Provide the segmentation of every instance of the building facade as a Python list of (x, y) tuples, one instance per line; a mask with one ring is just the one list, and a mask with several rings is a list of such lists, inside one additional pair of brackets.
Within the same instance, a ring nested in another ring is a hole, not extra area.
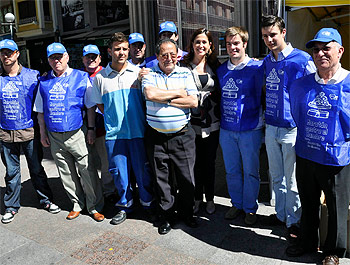
[[(132, 32), (139, 32), (144, 35), (147, 46), (146, 56), (153, 55), (158, 37), (159, 24), (167, 20), (175, 22), (178, 28), (179, 36), (179, 46), (186, 51), (188, 47), (190, 38), (193, 31), (203, 26), (212, 32), (219, 57), (226, 58), (225, 42), (222, 36), (228, 26), (245, 26), (249, 31), (251, 40), (248, 45), (248, 52), (250, 56), (258, 57), (265, 52), (260, 36), (259, 21), (261, 12), (271, 1), (212, 0), (76, 0), (0, 0), (0, 23), (4, 21), (4, 15), (9, 12), (14, 14), (16, 18), (16, 24), (14, 38), (20, 44), (21, 56), (20, 60), (25, 65), (45, 73), (49, 68), (46, 57), (46, 46), (54, 41), (64, 43), (70, 55), (70, 67), (81, 68), (82, 47), (87, 44), (95, 44), (100, 47), (102, 58), (102, 65), (106, 65), (109, 60), (107, 52), (108, 39), (113, 32), (121, 31), (128, 35)], [(9, 37), (8, 26), (0, 26), (0, 38)]]

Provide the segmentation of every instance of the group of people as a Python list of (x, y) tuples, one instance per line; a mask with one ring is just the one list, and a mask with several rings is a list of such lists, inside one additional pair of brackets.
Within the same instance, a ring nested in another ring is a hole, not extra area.
[[(40, 78), (39, 72), (22, 67), (18, 61), (19, 52), (16, 43), (11, 40), (0, 41), (0, 54), (3, 70), (0, 80), (0, 101), (1, 105), (0, 138), (3, 147), (2, 160), (6, 168), (5, 213), (2, 218), (2, 223), (10, 223), (20, 208), (20, 179), (19, 156), (22, 147), (27, 160), (32, 182), (42, 207), (52, 213), (58, 213), (60, 209), (54, 202), (44, 169), (41, 165), (42, 151), (40, 144), (50, 148), (65, 190), (73, 206), (66, 219), (76, 219), (85, 207), (96, 221), (105, 220), (102, 212), (104, 201), (117, 193), (118, 199), (114, 203), (119, 210), (110, 222), (115, 225), (123, 222), (134, 208), (133, 191), (136, 181), (140, 202), (148, 216), (159, 221), (158, 232), (163, 235), (170, 232), (174, 220), (179, 219), (192, 228), (199, 226), (193, 215), (200, 211), (205, 194), (205, 210), (209, 215), (215, 212), (214, 193), (216, 152), (220, 142), (223, 153), (228, 191), (232, 205), (225, 215), (225, 219), (234, 219), (243, 214), (246, 225), (253, 225), (257, 222), (258, 196), (260, 183), (259, 170), (259, 154), (265, 128), (265, 141), (269, 164), (269, 171), (276, 198), (275, 213), (260, 220), (265, 225), (285, 225), (291, 245), (286, 249), (287, 256), (298, 256), (318, 250), (318, 236), (320, 193), (324, 192), (328, 209), (328, 229), (327, 238), (322, 249), (325, 255), (324, 264), (339, 264), (339, 257), (345, 257), (347, 238), (346, 224), (350, 197), (350, 73), (341, 67), (340, 60), (344, 50), (339, 32), (332, 28), (322, 28), (306, 46), (314, 56), (295, 48), (285, 40), (286, 30), (283, 19), (275, 16), (263, 16), (261, 30), (264, 41), (270, 52), (263, 61), (250, 58), (246, 52), (249, 35), (243, 27), (229, 27), (224, 34), (229, 59), (222, 64), (217, 60), (212, 34), (204, 27), (193, 32), (187, 53), (177, 47), (178, 34), (174, 22), (167, 21), (161, 24), (155, 57), (145, 58), (146, 43), (141, 33), (131, 33), (128, 39), (122, 32), (115, 33), (110, 39), (108, 51), (112, 61), (104, 68), (100, 66), (101, 58), (98, 46), (88, 45), (83, 48), (84, 70), (75, 70), (68, 66), (69, 56), (65, 47), (60, 43), (53, 43), (47, 47), (48, 62), (53, 70)], [(97, 154), (101, 159), (101, 181), (94, 158)]]

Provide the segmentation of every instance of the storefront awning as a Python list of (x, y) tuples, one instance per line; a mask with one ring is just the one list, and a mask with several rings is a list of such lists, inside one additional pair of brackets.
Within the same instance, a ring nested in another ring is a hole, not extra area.
[(286, 0), (285, 3), (286, 6), (295, 7), (310, 7), (329, 6), (348, 5), (349, 5), (349, 0)]

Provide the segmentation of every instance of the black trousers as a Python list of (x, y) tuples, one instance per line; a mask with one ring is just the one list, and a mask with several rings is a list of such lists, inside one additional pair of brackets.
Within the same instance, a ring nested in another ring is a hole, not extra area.
[(215, 163), (217, 150), (219, 142), (219, 130), (215, 131), (216, 132), (211, 132), (208, 137), (204, 138), (200, 135), (196, 135), (196, 159), (194, 171), (195, 175), (195, 200), (203, 200), (203, 191), (205, 195), (206, 201), (213, 201), (214, 196), (215, 178)]
[(163, 212), (173, 211), (175, 199), (173, 183), (174, 183), (171, 179), (171, 164), (173, 164), (178, 191), (179, 190), (177, 204), (178, 212), (181, 216), (186, 217), (193, 215), (194, 189), (194, 174), (195, 152), (195, 133), (191, 127), (187, 127), (179, 133), (169, 135), (161, 133), (148, 126), (146, 129), (145, 140), (146, 148), (150, 164), (154, 174), (155, 179), (154, 184), (156, 197), (160, 207)]
[(304, 248), (311, 249), (316, 249), (318, 245), (319, 212), (320, 208), (320, 201), (321, 189), (324, 193), (328, 210), (328, 222), (327, 235), (323, 251), (324, 255), (336, 255), (340, 257), (345, 257), (347, 241), (347, 220), (350, 197), (350, 165), (343, 167), (322, 165), (306, 159), (297, 156), (296, 161), (296, 178), (302, 207), (301, 226), (301, 243)]

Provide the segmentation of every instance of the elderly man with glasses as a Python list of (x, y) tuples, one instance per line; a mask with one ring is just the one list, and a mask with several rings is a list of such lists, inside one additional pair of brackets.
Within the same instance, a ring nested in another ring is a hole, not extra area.
[[(56, 164), (61, 180), (69, 198), (73, 204), (73, 208), (66, 218), (70, 220), (77, 218), (85, 206), (94, 219), (99, 222), (104, 220), (104, 216), (99, 213), (103, 207), (103, 199), (101, 186), (98, 177), (88, 171), (88, 152), (84, 134), (81, 128), (83, 124), (83, 112), (84, 104), (89, 108), (88, 112), (94, 112), (94, 104), (90, 104), (86, 95), (86, 90), (91, 88), (91, 84), (87, 73), (73, 69), (68, 66), (69, 56), (64, 46), (60, 43), (52, 43), (47, 48), (48, 61), (52, 69), (47, 76), (41, 78), (39, 89), (35, 102), (34, 111), (38, 112), (38, 118), (40, 127), (41, 143), (46, 147), (51, 147), (51, 152)], [(88, 126), (93, 127), (94, 120), (90, 120)], [(76, 164), (79, 170), (79, 174), (76, 169)]]
[(145, 136), (146, 146), (151, 166), (154, 173), (156, 194), (161, 211), (161, 221), (158, 231), (161, 234), (167, 234), (171, 229), (170, 224), (173, 218), (175, 197), (172, 193), (173, 188), (173, 184), (169, 176), (170, 172), (170, 164), (174, 164), (177, 185), (179, 190), (178, 213), (188, 227), (197, 227), (197, 223), (193, 216), (194, 190), (195, 137), (195, 133), (189, 124), (190, 116), (190, 108), (197, 107), (198, 103), (197, 96), (198, 92), (191, 73), (187, 68), (177, 66), (177, 45), (175, 41), (170, 39), (164, 39), (159, 41), (156, 47), (156, 52), (158, 61), (158, 65), (152, 68), (149, 74), (144, 76), (142, 83), (143, 91), (146, 98), (146, 107), (147, 111), (146, 116), (148, 125)]
[(328, 211), (328, 228), (326, 241), (322, 248), (323, 254), (326, 256), (322, 263), (326, 265), (339, 264), (339, 257), (344, 257), (346, 253), (347, 239), (347, 220), (350, 195), (350, 95), (350, 72), (341, 67), (340, 60), (344, 52), (341, 36), (337, 30), (332, 28), (322, 28), (314, 38), (306, 44), (306, 48), (312, 48), (313, 58), (317, 69), (316, 73), (303, 77), (292, 84), (290, 91), (292, 114), (297, 125), (296, 154), (296, 178), (302, 206), (301, 227), (300, 240), (298, 244), (288, 247), (285, 253), (289, 256), (300, 256), (308, 252), (315, 252), (318, 248), (318, 233), (320, 198), (321, 190), (324, 192)]

